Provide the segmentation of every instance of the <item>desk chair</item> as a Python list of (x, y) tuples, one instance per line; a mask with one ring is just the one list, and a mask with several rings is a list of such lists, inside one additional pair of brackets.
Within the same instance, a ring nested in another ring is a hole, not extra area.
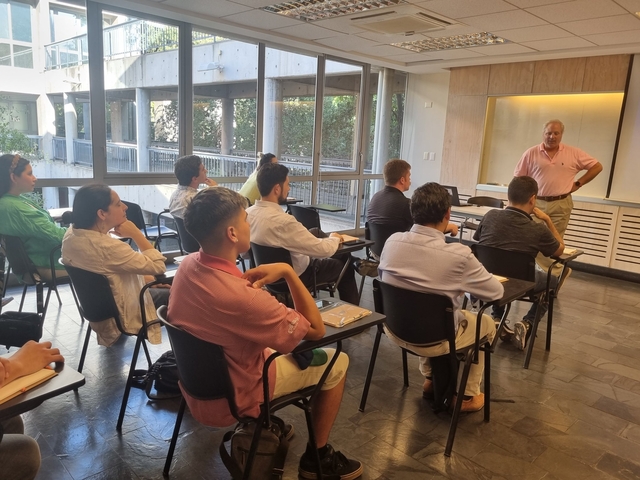
[(305, 207), (298, 205), (292, 204), (288, 206), (289, 210), (296, 220), (304, 225), (309, 230), (313, 228), (321, 229), (320, 219), (318, 211), (312, 208)]
[(127, 218), (133, 222), (136, 226), (155, 247), (161, 252), (161, 247), (160, 243), (162, 238), (172, 238), (179, 239), (178, 232), (161, 225), (159, 219), (157, 225), (146, 224), (144, 218), (141, 207), (138, 204), (122, 200), (122, 202), (128, 207), (127, 214)]
[[(471, 248), (473, 253), (488, 271), (493, 274), (532, 282), (536, 282), (535, 267), (535, 258), (525, 253), (511, 251), (479, 244), (474, 244)], [(541, 292), (532, 292), (519, 300), (538, 304), (534, 323), (532, 327), (524, 363), (524, 369), (528, 368), (540, 319), (540, 305), (549, 299), (550, 291), (551, 273), (547, 274), (546, 289)], [(502, 328), (509, 311), (510, 305), (508, 304), (498, 329)], [(550, 340), (551, 324), (548, 320), (547, 327), (548, 340), (547, 349), (550, 350)], [(552, 301), (549, 305), (549, 313), (551, 316)]]
[[(374, 245), (368, 247), (366, 252), (367, 260), (371, 262), (377, 266), (384, 246), (388, 238), (393, 234), (399, 231), (397, 228), (386, 225), (379, 224), (371, 222), (365, 222), (365, 239), (375, 241)], [(361, 297), (365, 281), (366, 276), (378, 277), (377, 267), (374, 271), (366, 272), (366, 274), (361, 276), (361, 282), (359, 288), (359, 297)]]
[[(476, 196), (468, 199), (467, 202), (468, 205), (473, 205), (489, 207), (498, 208), (504, 208), (504, 202), (500, 199), (492, 197), (484, 196)], [(464, 228), (471, 230), (477, 230), (477, 224), (466, 219), (460, 224), (460, 239), (462, 239), (462, 233)]]
[[(315, 448), (316, 444), (311, 415), (311, 401), (320, 390), (339, 354), (339, 348), (326, 369), (318, 384), (273, 400), (269, 398), (268, 370), (271, 363), (280, 354), (276, 352), (267, 359), (263, 367), (263, 402), (260, 406), (260, 415), (256, 417), (243, 417), (239, 415), (234, 396), (234, 388), (229, 374), (228, 367), (222, 347), (198, 338), (183, 330), (167, 322), (167, 308), (163, 306), (158, 309), (159, 320), (166, 327), (175, 357), (182, 389), (192, 396), (202, 400), (226, 399), (233, 417), (242, 423), (255, 423), (256, 427), (242, 479), (250, 478), (252, 464), (256, 453), (261, 430), (269, 427), (270, 415), (288, 405), (294, 405), (304, 411), (309, 435), (309, 443)], [(187, 401), (183, 397), (181, 402), (163, 472), (165, 476), (169, 474), (171, 464)], [(318, 468), (321, 473), (320, 457), (317, 456)]]
[(148, 288), (160, 283), (166, 283), (166, 280), (150, 282), (143, 287), (139, 295), (142, 319), (142, 326), (136, 334), (129, 333), (124, 329), (112, 291), (107, 278), (103, 275), (92, 272), (75, 267), (66, 266), (70, 279), (80, 301), (81, 316), (88, 321), (87, 331), (83, 345), (78, 367), (78, 371), (82, 373), (92, 329), (91, 322), (99, 322), (114, 318), (117, 328), (122, 334), (136, 337), (130, 368), (117, 423), (117, 430), (121, 429), (130, 390), (134, 383), (134, 378), (144, 375), (145, 371), (136, 370), (136, 365), (140, 349), (142, 345), (148, 364), (148, 368), (151, 368), (152, 363), (146, 342), (148, 325), (146, 319), (146, 314), (144, 306), (144, 294)]
[[(12, 270), (19, 280), (24, 286), (19, 311), (22, 311), (27, 290), (29, 286), (35, 286), (36, 290), (37, 309), (37, 313), (41, 314), (44, 322), (50, 299), (51, 293), (54, 290), (60, 306), (62, 305), (57, 286), (70, 283), (69, 277), (57, 275), (55, 267), (57, 263), (61, 246), (59, 245), (53, 248), (50, 253), (50, 279), (43, 278), (36, 267), (28, 256), (22, 240), (18, 237), (3, 235), (8, 263), (10, 271)], [(72, 288), (72, 295), (80, 313), (80, 307), (76, 296)], [(44, 288), (48, 288), (46, 298), (44, 296)]]
[(191, 253), (199, 251), (200, 246), (196, 239), (187, 231), (184, 225), (184, 220), (181, 218), (173, 216), (175, 222), (178, 233), (181, 251), (183, 253)]
[[(471, 365), (474, 359), (476, 347), (485, 352), (485, 393), (484, 420), (489, 422), (490, 402), (490, 360), (491, 346), (487, 337), (479, 338), (477, 333), (475, 343), (456, 350), (455, 339), (454, 311), (451, 300), (446, 296), (413, 291), (393, 286), (376, 279), (373, 283), (374, 302), (376, 311), (386, 316), (385, 325), (394, 336), (408, 343), (418, 346), (426, 346), (448, 341), (450, 354), (448, 354), (453, 380), (457, 382), (458, 362), (464, 362), (464, 367), (453, 412), (449, 433), (444, 454), (450, 457), (454, 440), (465, 390)], [(407, 350), (402, 348), (403, 362), (404, 384), (408, 386)]]

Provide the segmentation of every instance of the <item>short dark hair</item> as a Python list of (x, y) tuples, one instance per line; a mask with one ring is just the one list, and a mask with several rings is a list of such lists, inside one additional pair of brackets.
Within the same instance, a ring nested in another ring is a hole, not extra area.
[(112, 189), (105, 184), (97, 183), (82, 186), (76, 193), (73, 204), (73, 210), (70, 212), (64, 212), (62, 219), (63, 223), (73, 224), (74, 228), (85, 229), (90, 229), (96, 222), (98, 210), (107, 211), (111, 203), (111, 195)]
[[(1, 156), (0, 157), (0, 197), (8, 193), (11, 188), (11, 181), (10, 174), (13, 173), (18, 177), (22, 174), (27, 166), (31, 162), (17, 154), (6, 154)], [(13, 163), (17, 156), (15, 164)]]
[(400, 159), (392, 159), (385, 164), (383, 171), (384, 180), (386, 185), (394, 185), (399, 182), (401, 178), (405, 176), (411, 169), (411, 165), (404, 160)]
[(178, 158), (175, 164), (174, 171), (180, 185), (186, 186), (190, 185), (193, 177), (198, 177), (200, 172), (200, 166), (202, 162), (201, 158), (197, 155), (189, 155)]
[(289, 170), (286, 166), (276, 163), (269, 163), (259, 168), (257, 175), (257, 184), (259, 192), (262, 196), (269, 195), (275, 185), (282, 185), (286, 180)]
[(448, 191), (438, 183), (431, 182), (423, 185), (416, 189), (412, 196), (410, 207), (412, 217), (415, 224), (424, 225), (441, 223), (450, 207), (450, 195)]
[(207, 239), (217, 243), (222, 239), (221, 235), (231, 221), (240, 211), (245, 209), (247, 205), (245, 197), (234, 191), (223, 187), (217, 186), (204, 189), (195, 195), (187, 207), (184, 216), (185, 229), (202, 245)]
[(534, 178), (527, 176), (519, 176), (512, 179), (508, 187), (508, 198), (509, 202), (515, 205), (525, 205), (533, 195), (537, 195), (538, 191), (538, 184)]
[(268, 164), (272, 163), (272, 159), (277, 157), (274, 154), (270, 153), (266, 153), (262, 154), (258, 162), (257, 168), (259, 168), (267, 164)]

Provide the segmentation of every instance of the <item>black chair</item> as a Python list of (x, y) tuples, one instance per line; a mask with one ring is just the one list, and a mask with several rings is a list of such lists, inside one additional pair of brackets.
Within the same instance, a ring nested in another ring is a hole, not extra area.
[(146, 224), (144, 218), (141, 207), (138, 204), (122, 200), (122, 202), (128, 207), (127, 214), (127, 218), (133, 222), (136, 226), (155, 247), (161, 252), (161, 245), (160, 245), (162, 238), (172, 238), (179, 239), (178, 232), (175, 231), (165, 226), (160, 225), (159, 219), (157, 225)]
[[(257, 418), (240, 416), (235, 402), (234, 390), (224, 352), (221, 346), (200, 339), (183, 330), (172, 325), (166, 321), (167, 308), (163, 306), (158, 309), (159, 319), (166, 327), (177, 363), (181, 387), (191, 396), (203, 400), (226, 399), (232, 414), (239, 422), (256, 424), (252, 443), (246, 464), (243, 479), (249, 478), (262, 428), (269, 428), (270, 415), (288, 405), (294, 405), (304, 411), (309, 435), (309, 443), (315, 448), (316, 444), (311, 415), (311, 402), (322, 386), (339, 355), (340, 347), (327, 367), (318, 384), (270, 401), (268, 377), (269, 365), (280, 353), (273, 353), (266, 361), (263, 367), (263, 401), (260, 407), (260, 414)], [(168, 476), (187, 401), (183, 397), (178, 413), (163, 473)], [(321, 472), (319, 455), (317, 457), (318, 467)]]
[[(254, 265), (257, 266), (264, 264), (277, 263), (286, 263), (292, 266), (292, 261), (290, 252), (283, 248), (265, 246), (250, 242), (251, 248), (250, 250)], [(313, 273), (313, 283), (310, 290), (314, 297), (317, 297), (318, 290), (326, 290), (333, 297), (337, 288), (338, 282), (317, 283), (314, 268)], [(282, 279), (271, 284), (267, 285), (267, 289), (273, 294), (277, 296), (284, 295), (288, 298), (290, 295), (288, 286), (285, 280)], [(310, 261), (313, 262), (312, 258)]]
[(184, 255), (184, 252), (189, 253), (197, 252), (200, 248), (199, 244), (195, 238), (187, 231), (184, 225), (184, 219), (177, 217), (173, 217), (176, 224), (177, 230), (179, 235), (179, 239), (181, 246), (181, 250)]
[[(535, 266), (535, 258), (525, 253), (511, 251), (479, 244), (474, 244), (471, 248), (474, 254), (487, 270), (493, 274), (511, 278), (534, 282), (536, 281)], [(550, 298), (550, 291), (551, 273), (547, 273), (547, 288), (541, 292), (532, 292), (526, 296), (519, 299), (520, 300), (538, 304), (534, 323), (532, 327), (524, 363), (524, 368), (528, 368), (540, 319), (540, 305)], [(548, 320), (547, 329), (548, 342), (546, 350), (550, 349), (551, 324)], [(500, 324), (499, 330), (501, 329), (509, 311), (510, 305), (507, 306)], [(549, 319), (553, 305), (552, 300), (549, 304)]]
[[(165, 209), (157, 215), (157, 221), (156, 230), (159, 234), (156, 243), (160, 251), (160, 246), (163, 238), (174, 238), (178, 240), (178, 245), (182, 256), (186, 252), (184, 252), (182, 240), (178, 226), (178, 219), (171, 214), (169, 209)], [(170, 229), (162, 224), (162, 218), (167, 218), (173, 220), (176, 226), (176, 231)]]
[[(485, 390), (484, 420), (489, 422), (490, 408), (490, 360), (491, 346), (487, 337), (479, 338), (479, 329), (476, 330), (476, 343), (456, 350), (455, 339), (454, 310), (451, 300), (445, 296), (413, 291), (393, 286), (376, 279), (373, 287), (375, 309), (386, 316), (385, 324), (390, 332), (399, 339), (418, 347), (433, 345), (445, 341), (449, 342), (449, 356), (453, 378), (457, 380), (458, 361), (464, 362), (464, 367), (453, 412), (449, 433), (444, 454), (449, 457), (452, 449), (465, 390), (471, 365), (474, 360), (476, 348), (485, 351), (485, 364), (484, 368)], [(403, 361), (404, 385), (408, 386), (407, 350), (402, 349)]]
[(148, 364), (148, 368), (151, 368), (152, 363), (146, 342), (147, 338), (147, 328), (151, 325), (146, 322), (146, 314), (144, 306), (144, 294), (148, 288), (160, 283), (166, 283), (166, 280), (156, 280), (145, 285), (140, 292), (139, 296), (142, 319), (142, 326), (136, 334), (129, 333), (124, 329), (112, 291), (107, 278), (103, 275), (92, 272), (75, 267), (66, 266), (72, 285), (80, 301), (80, 310), (83, 318), (87, 320), (88, 326), (77, 370), (82, 373), (92, 329), (91, 322), (100, 322), (113, 318), (119, 331), (125, 335), (137, 337), (133, 352), (130, 368), (117, 423), (117, 431), (121, 428), (131, 387), (135, 385), (134, 378), (143, 376), (146, 371), (136, 370), (136, 365), (140, 349), (142, 345)]
[[(503, 200), (497, 198), (485, 196), (476, 196), (468, 199), (467, 202), (468, 205), (472, 205), (489, 207), (498, 208), (504, 208), (504, 204)], [(464, 228), (471, 230), (477, 230), (478, 224), (477, 224), (466, 219), (460, 224), (460, 239), (462, 239), (462, 233)]]
[[(366, 252), (367, 260), (376, 264), (379, 264), (379, 260), (384, 246), (387, 240), (391, 235), (400, 231), (397, 227), (379, 224), (372, 222), (365, 222), (365, 239), (374, 241), (374, 244), (367, 248)], [(377, 276), (377, 268), (376, 271), (371, 273), (367, 272), (367, 275), (362, 275), (359, 290), (359, 297), (361, 298), (366, 276)]]
[[(36, 290), (37, 309), (37, 313), (41, 314), (44, 320), (49, 303), (51, 292), (54, 291), (60, 306), (62, 304), (57, 286), (70, 283), (69, 277), (65, 276), (57, 276), (55, 267), (57, 263), (61, 246), (59, 245), (53, 248), (50, 253), (50, 267), (49, 265), (51, 279), (46, 279), (41, 276), (37, 268), (28, 256), (22, 240), (18, 237), (3, 235), (6, 251), (6, 257), (9, 264), (9, 268), (24, 285), (19, 311), (22, 311), (27, 290), (29, 286), (35, 286)], [(77, 299), (72, 289), (73, 297), (80, 313), (80, 307)], [(44, 296), (44, 288), (48, 288), (46, 298)]]
[(298, 205), (292, 204), (288, 206), (290, 212), (298, 222), (302, 223), (306, 227), (304, 228), (310, 229), (314, 228), (321, 229), (320, 219), (318, 211), (312, 208), (307, 207)]

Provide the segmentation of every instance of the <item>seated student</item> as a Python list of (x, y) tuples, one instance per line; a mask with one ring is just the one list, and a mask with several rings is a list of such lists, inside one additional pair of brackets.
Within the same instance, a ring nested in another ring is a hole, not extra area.
[[(39, 446), (35, 440), (24, 434), (24, 425), (20, 416), (15, 416), (0, 422), (0, 477), (4, 480), (29, 480), (35, 478), (40, 467), (41, 460)], [(34, 373), (53, 362), (63, 362), (64, 358), (57, 348), (51, 348), (51, 342), (37, 343), (33, 341), (29, 341), (10, 357), (0, 357), (0, 388), (20, 377)]]
[[(538, 187), (537, 182), (529, 176), (513, 177), (508, 187), (508, 206), (503, 210), (497, 209), (489, 211), (481, 221), (474, 235), (474, 239), (482, 245), (513, 251), (526, 253), (535, 258), (540, 253), (546, 257), (561, 255), (564, 249), (564, 244), (562, 238), (548, 215), (535, 206), (537, 197)], [(514, 325), (513, 336), (500, 337), (505, 339), (511, 338), (516, 347), (523, 351), (535, 317), (537, 304), (532, 304), (531, 308), (521, 321)], [(536, 286), (535, 291), (539, 292), (546, 289), (547, 273), (536, 266)], [(492, 315), (496, 318), (503, 317), (504, 307), (500, 309), (494, 309)], [(544, 223), (538, 223), (531, 218), (532, 213)], [(542, 315), (546, 313), (547, 303), (541, 305)], [(557, 277), (552, 277), (552, 287), (557, 285)]]
[[(67, 232), (62, 243), (62, 258), (64, 264), (107, 276), (125, 331), (136, 334), (142, 325), (139, 301), (139, 292), (145, 284), (154, 280), (154, 276), (166, 272), (165, 257), (155, 249), (135, 225), (126, 216), (127, 207), (120, 199), (117, 193), (104, 184), (89, 184), (79, 189), (75, 196), (72, 212), (65, 212), (63, 219), (72, 225)], [(156, 310), (158, 306), (168, 304), (169, 288), (152, 288), (147, 291), (145, 298), (146, 321), (150, 321), (157, 318)], [(121, 335), (113, 319), (95, 323), (90, 326), (96, 332), (99, 345), (111, 346)], [(159, 325), (155, 325), (148, 330), (149, 342), (156, 344), (162, 343)], [(132, 238), (140, 252), (135, 252), (130, 245), (110, 235), (111, 230), (120, 237)]]
[[(291, 253), (293, 269), (307, 287), (312, 287), (313, 283), (314, 269), (317, 283), (336, 281), (346, 262), (348, 262), (347, 270), (337, 287), (342, 300), (356, 305), (360, 302), (351, 257), (348, 253), (340, 258), (332, 258), (343, 239), (341, 235), (335, 232), (326, 238), (318, 238), (292, 216), (284, 212), (281, 206), (286, 200), (289, 190), (288, 168), (275, 162), (261, 167), (258, 172), (257, 179), (261, 197), (254, 206), (247, 209), (253, 242), (265, 246), (284, 248)], [(312, 261), (312, 257), (320, 260)]]
[(411, 165), (406, 161), (399, 159), (392, 159), (385, 164), (383, 172), (385, 185), (383, 189), (375, 193), (371, 199), (367, 208), (367, 222), (393, 227), (398, 231), (405, 231), (410, 229), (413, 224), (410, 211), (410, 199), (405, 196), (404, 192), (408, 191), (411, 185)]
[[(51, 251), (60, 244), (67, 229), (58, 226), (47, 212), (22, 195), (33, 191), (37, 180), (30, 165), (29, 161), (18, 155), (7, 154), (0, 156), (0, 234), (19, 237), (23, 242), (27, 254), (37, 268), (41, 277), (46, 280), (51, 280), (50, 259)], [(59, 265), (56, 257), (54, 265), (57, 271), (55, 275), (66, 276), (63, 265)]]
[[(201, 339), (220, 345), (223, 349), (229, 368), (239, 415), (257, 416), (263, 399), (261, 378), (265, 360), (274, 349), (282, 353), (291, 352), (302, 339), (321, 339), (326, 330), (314, 300), (290, 266), (282, 263), (263, 265), (241, 274), (235, 264), (236, 257), (249, 249), (250, 235), (245, 198), (228, 188), (205, 189), (194, 197), (185, 214), (185, 226), (201, 245), (201, 250), (184, 259), (175, 276), (168, 311), (168, 321)], [(317, 398), (312, 413), (313, 423), (324, 476), (346, 480), (356, 478), (362, 473), (362, 465), (333, 450), (327, 440), (340, 406), (349, 358), (341, 352)], [(327, 356), (325, 360), (301, 370), (291, 354), (280, 356), (269, 367), (270, 398), (276, 398), (317, 383), (324, 372), (325, 364), (336, 352), (332, 349), (319, 350), (314, 359)], [(201, 423), (217, 427), (226, 427), (235, 423), (225, 399), (202, 401), (183, 392), (191, 413)], [(284, 306), (261, 287), (281, 278), (287, 281), (295, 306), (295, 310)], [(318, 478), (314, 452), (309, 444), (299, 463), (299, 474), (306, 479)]]
[(182, 219), (187, 205), (195, 195), (200, 184), (204, 184), (208, 186), (217, 186), (215, 181), (207, 177), (207, 171), (202, 162), (200, 157), (196, 155), (188, 155), (179, 158), (175, 163), (174, 172), (178, 180), (179, 184), (177, 188), (170, 197), (169, 209), (172, 216), (177, 217)]
[[(411, 200), (411, 212), (414, 224), (410, 231), (395, 233), (385, 243), (378, 269), (382, 281), (398, 287), (416, 291), (445, 295), (452, 300), (456, 325), (456, 347), (463, 347), (475, 343), (477, 314), (460, 309), (466, 291), (484, 301), (500, 299), (505, 291), (502, 284), (483, 267), (468, 247), (459, 243), (445, 243), (445, 236), (450, 220), (450, 196), (446, 189), (436, 183), (428, 183), (416, 189)], [(444, 342), (438, 345), (426, 347), (408, 345), (387, 332), (390, 339), (402, 347), (420, 355), (420, 371), (426, 378), (423, 388), (424, 396), (432, 395), (431, 369), (428, 357), (440, 356), (448, 353), (448, 343)], [(484, 394), (480, 392), (484, 363), (481, 351), (479, 362), (471, 366), (461, 411), (466, 412), (478, 411), (484, 407)], [(495, 323), (489, 315), (483, 315), (480, 328), (480, 337), (488, 336), (491, 341), (495, 335)], [(420, 321), (420, 315), (426, 312), (416, 312), (416, 321)]]
[(260, 199), (260, 193), (257, 184), (257, 174), (259, 169), (263, 166), (270, 163), (277, 163), (278, 161), (277, 157), (271, 153), (266, 153), (261, 155), (255, 170), (251, 174), (245, 183), (244, 183), (239, 192), (242, 196), (246, 197), (252, 205), (258, 200)]

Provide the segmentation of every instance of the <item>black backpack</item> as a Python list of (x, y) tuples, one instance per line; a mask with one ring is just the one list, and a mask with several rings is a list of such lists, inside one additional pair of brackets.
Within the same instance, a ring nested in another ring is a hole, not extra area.
[[(181, 396), (181, 392), (178, 383), (179, 378), (177, 365), (173, 351), (169, 350), (160, 356), (152, 365), (148, 371), (138, 370), (134, 371), (134, 386), (138, 388), (144, 389), (149, 399), (155, 400), (160, 399), (175, 398)], [(157, 393), (152, 393), (154, 386)]]

